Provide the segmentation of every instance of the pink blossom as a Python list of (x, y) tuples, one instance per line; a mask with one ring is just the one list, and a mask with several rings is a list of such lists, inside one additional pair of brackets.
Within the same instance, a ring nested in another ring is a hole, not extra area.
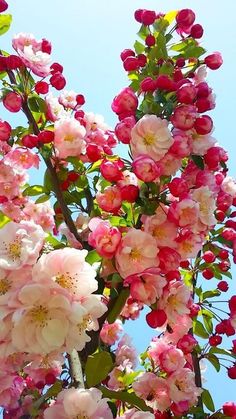
[(25, 217), (25, 219), (34, 221), (34, 223), (41, 226), (44, 231), (51, 231), (54, 227), (55, 224), (54, 219), (54, 212), (50, 205), (50, 203), (48, 202), (36, 204), (35, 203), (34, 201), (28, 201), (25, 205), (23, 209), (23, 211), (22, 218), (24, 213)]
[(175, 280), (169, 282), (168, 287), (164, 290), (162, 298), (159, 301), (159, 308), (163, 309), (166, 313), (168, 318), (168, 322), (171, 324), (176, 325), (179, 319), (182, 315), (189, 314), (188, 302), (189, 302), (191, 295), (190, 289), (180, 281), (173, 281)]
[(230, 195), (234, 198), (236, 197), (236, 183), (234, 179), (232, 177), (226, 176), (223, 181), (221, 185), (221, 189), (224, 190), (222, 191)]
[(102, 328), (100, 332), (100, 337), (102, 341), (108, 345), (114, 345), (114, 344), (119, 337), (119, 335), (123, 330), (122, 324), (120, 320), (116, 320), (114, 323), (110, 324), (106, 322), (104, 323)]
[(6, 371), (2, 370), (0, 374), (0, 405), (5, 408), (16, 408), (19, 406), (18, 401), (25, 387), (24, 383), (24, 379), (15, 373), (16, 374), (10, 374)]
[(151, 182), (157, 179), (160, 175), (160, 169), (152, 158), (146, 155), (139, 155), (132, 163), (132, 167), (135, 174), (139, 179), (145, 182)]
[[(175, 247), (176, 246), (174, 241), (177, 235), (177, 228), (175, 224), (167, 220), (161, 223), (161, 220), (159, 216), (160, 212), (159, 208), (162, 208), (160, 205), (156, 214), (157, 215), (149, 216), (151, 217), (146, 217), (144, 224), (144, 231), (152, 235), (155, 239), (158, 247), (163, 246)], [(165, 215), (161, 218), (167, 217), (166, 216), (163, 209), (162, 211)]]
[(179, 267), (179, 262), (180, 264), (181, 257), (179, 252), (172, 248), (167, 246), (165, 246), (160, 248), (158, 256), (159, 257), (159, 261), (160, 269), (162, 273), (167, 273), (171, 271), (173, 271)]
[(171, 401), (169, 394), (169, 388), (167, 380), (163, 378), (158, 377), (154, 374), (150, 372), (144, 374), (138, 378), (136, 382), (133, 383), (133, 387), (136, 394), (140, 397), (144, 399), (147, 405), (152, 407), (154, 410), (158, 410), (163, 411), (170, 407)]
[(201, 135), (197, 134), (195, 130), (190, 131), (191, 134), (190, 137), (191, 138), (190, 143), (191, 149), (193, 154), (200, 155), (204, 156), (203, 155), (208, 151), (208, 149), (214, 146), (216, 142), (215, 138), (214, 138), (209, 134), (205, 135)]
[(49, 407), (44, 411), (44, 419), (55, 419), (56, 416), (59, 419), (83, 418), (90, 419), (96, 419), (100, 418), (107, 419), (113, 419), (112, 413), (107, 403), (108, 399), (102, 398), (102, 392), (96, 388), (91, 387), (90, 389), (77, 389), (73, 388), (63, 390), (59, 393), (57, 397), (56, 402)]
[(115, 185), (113, 186), (109, 186), (105, 188), (103, 192), (97, 192), (96, 197), (97, 202), (101, 209), (107, 212), (118, 213), (116, 212), (120, 209), (122, 202), (121, 193), (119, 188)]
[(134, 127), (131, 132), (131, 140), (130, 144), (132, 153), (134, 158), (135, 158), (141, 155), (145, 155), (149, 156), (156, 161), (160, 160), (166, 154), (173, 142), (170, 130), (168, 128), (168, 124), (166, 120), (163, 120), (155, 115), (145, 115), (138, 121)]
[(188, 401), (190, 405), (194, 405), (197, 401), (198, 398), (203, 390), (195, 386), (195, 374), (190, 369), (186, 368), (182, 368), (172, 373), (167, 379), (169, 387), (170, 395), (171, 399), (176, 403), (184, 401)]
[(214, 197), (211, 190), (207, 186), (203, 186), (197, 189), (196, 189), (192, 192), (192, 196), (195, 201), (199, 204), (199, 217), (201, 222), (206, 225), (210, 227), (216, 224), (216, 220), (214, 214), (215, 208), (216, 210), (216, 205)]
[(131, 130), (134, 126), (136, 122), (134, 116), (130, 116), (125, 118), (120, 122), (116, 125), (115, 129), (115, 133), (119, 141), (120, 141), (124, 144), (129, 144), (131, 140)]
[(138, 318), (141, 310), (143, 309), (143, 307), (142, 303), (138, 302), (137, 301), (132, 299), (132, 297), (129, 297), (126, 302), (123, 308), (121, 313), (121, 317), (125, 319), (130, 319), (134, 320)]
[(119, 115), (120, 120), (124, 119), (125, 117), (134, 115), (138, 105), (138, 100), (135, 94), (132, 89), (128, 87), (124, 89), (113, 99), (112, 106), (111, 105), (113, 112), (114, 112), (118, 115)]
[(52, 93), (49, 93), (46, 97), (47, 113), (46, 111), (47, 117), (50, 121), (54, 122), (62, 118), (66, 118), (68, 117), (68, 113), (60, 103), (59, 104), (58, 98), (55, 97), (54, 98)]
[(183, 158), (189, 155), (191, 150), (190, 151), (189, 140), (188, 132), (183, 131), (175, 129), (173, 132), (174, 134), (173, 139), (174, 141), (171, 147), (170, 146), (169, 152), (176, 156), (178, 158)]
[(175, 175), (176, 173), (180, 168), (182, 164), (182, 159), (180, 158), (176, 158), (176, 156), (169, 151), (163, 158), (159, 160), (158, 165), (158, 166), (160, 170), (160, 174), (166, 176)]
[(78, 156), (85, 151), (85, 143), (84, 139), (86, 131), (84, 127), (75, 119), (69, 118), (65, 118), (67, 119), (62, 119), (55, 122), (55, 135), (54, 144), (60, 158), (65, 158), (69, 156)]
[(124, 285), (130, 285), (130, 293), (133, 299), (138, 301), (144, 304), (150, 305), (155, 303), (158, 298), (162, 295), (163, 289), (167, 283), (165, 277), (160, 275), (160, 269), (150, 268), (139, 274), (135, 274), (127, 277), (124, 282)]
[(96, 275), (95, 269), (88, 263), (84, 260), (88, 253), (86, 250), (81, 250), (70, 248), (65, 248), (61, 249), (55, 250), (41, 256), (33, 268), (32, 274), (34, 281), (40, 283), (44, 281), (51, 281), (58, 287), (65, 291), (65, 295), (70, 295), (78, 299), (82, 299), (97, 290), (98, 284), (95, 279)]
[(112, 227), (109, 221), (104, 221), (98, 218), (93, 218), (89, 223), (89, 227), (92, 231), (89, 235), (88, 242), (92, 247), (96, 248), (97, 252), (103, 257), (108, 258), (112, 258), (116, 252), (116, 251), (121, 239), (121, 234), (117, 227)]
[(26, 34), (20, 33), (14, 37), (12, 43), (13, 47), (17, 52), (25, 65), (31, 69), (33, 73), (41, 77), (47, 77), (50, 73), (50, 65), (51, 61), (50, 54), (46, 53), (42, 51), (42, 41), (36, 41), (32, 34)]
[(178, 226), (182, 227), (191, 226), (195, 224), (198, 220), (199, 212), (199, 206), (197, 202), (192, 199), (188, 198), (186, 198), (181, 200), (181, 201), (177, 203), (175, 202), (171, 205), (169, 209), (168, 216), (169, 220), (174, 221)]
[(60, 95), (58, 100), (60, 104), (64, 106), (66, 108), (75, 109), (77, 105), (76, 99), (76, 95), (78, 95), (73, 91), (68, 91), (64, 90)]
[(44, 242), (45, 234), (41, 227), (32, 222), (26, 221), (19, 222), (21, 223), (10, 222), (3, 227), (0, 231), (0, 267), (4, 269), (18, 269), (26, 265), (33, 265), (36, 261), (42, 248)]
[(16, 147), (18, 148), (11, 149), (11, 151), (7, 154), (6, 159), (5, 161), (19, 169), (28, 169), (34, 166), (37, 170), (39, 168), (39, 164), (40, 160), (37, 154), (34, 153), (28, 149), (20, 147)]
[(121, 339), (119, 342), (115, 353), (116, 357), (116, 363), (117, 365), (121, 365), (126, 368), (133, 369), (136, 367), (137, 363), (137, 355), (136, 350), (132, 344), (132, 341), (129, 335), (125, 334)]
[(177, 347), (183, 351), (183, 353), (188, 354), (186, 353), (191, 353), (193, 349), (197, 344), (198, 343), (196, 339), (192, 335), (188, 333), (189, 334), (184, 335), (179, 341), (178, 340)]
[(115, 256), (116, 260), (116, 266), (119, 273), (124, 278), (135, 273), (143, 272), (146, 269), (152, 267), (157, 267), (159, 263), (158, 257), (157, 256), (158, 250), (155, 239), (149, 234), (140, 230), (133, 229), (129, 230), (127, 234), (123, 237), (120, 243)]
[(94, 134), (97, 130), (97, 135), (99, 132), (102, 136), (103, 135), (103, 131), (105, 131), (109, 130), (109, 126), (105, 123), (104, 118), (103, 116), (99, 114), (95, 114), (91, 112), (86, 112), (84, 118), (84, 119), (86, 123), (86, 129), (87, 135), (92, 132), (94, 132)]
[(189, 258), (193, 258), (197, 256), (197, 254), (202, 247), (205, 238), (205, 234), (197, 234), (189, 229), (187, 228), (181, 231), (176, 239), (177, 245), (177, 250), (181, 256), (182, 260), (185, 260)]
[(151, 348), (148, 352), (155, 362), (158, 367), (162, 370), (169, 374), (175, 371), (180, 368), (184, 367), (186, 360), (184, 356), (182, 351), (171, 344), (167, 344), (163, 338), (161, 339), (156, 339), (151, 342)]

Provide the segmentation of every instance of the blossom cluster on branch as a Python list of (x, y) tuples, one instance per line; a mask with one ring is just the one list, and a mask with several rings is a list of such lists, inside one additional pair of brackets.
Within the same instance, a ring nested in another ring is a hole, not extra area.
[[(4, 419), (22, 418), (71, 419), (101, 419), (236, 418), (236, 403), (228, 401), (216, 411), (210, 392), (202, 385), (201, 360), (209, 361), (218, 372), (224, 367), (230, 379), (236, 379), (236, 339), (223, 341), (222, 336), (233, 337), (236, 331), (236, 296), (227, 294), (231, 279), (230, 268), (236, 257), (236, 183), (228, 174), (228, 155), (213, 136), (213, 120), (207, 113), (215, 108), (215, 96), (206, 79), (207, 69), (216, 70), (222, 65), (222, 58), (219, 52), (208, 55), (199, 42), (204, 32), (191, 9), (185, 9), (167, 14), (139, 8), (134, 15), (140, 26), (134, 49), (122, 50), (121, 61), (131, 83), (112, 100), (112, 109), (119, 119), (114, 129), (110, 128), (101, 116), (85, 111), (85, 97), (80, 93), (65, 90), (66, 81), (61, 64), (52, 61), (52, 45), (46, 38), (39, 41), (30, 34), (20, 33), (11, 40), (14, 53), (0, 52), (1, 102), (8, 112), (23, 112), (28, 125), (12, 127), (9, 121), (0, 120), (0, 346), (1, 373), (0, 398)], [(156, 335), (139, 358), (129, 336), (125, 332), (125, 321), (135, 321), (146, 306), (146, 325), (156, 330)], [(0, 34), (6, 33), (11, 23), (11, 15), (1, 13), (9, 8), (5, 0), (0, 0)], [(28, 169), (45, 167), (43, 183), (31, 185)], [(117, 143), (123, 143), (127, 158), (116, 153)], [(61, 92), (57, 95), (51, 92), (51, 88)]]

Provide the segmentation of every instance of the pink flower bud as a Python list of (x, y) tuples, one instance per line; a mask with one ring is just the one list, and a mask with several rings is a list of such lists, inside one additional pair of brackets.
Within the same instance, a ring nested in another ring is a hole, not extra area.
[[(138, 100), (135, 94), (132, 89), (128, 87), (128, 88), (123, 89), (113, 100), (112, 105), (112, 109), (117, 115), (125, 115), (125, 116), (124, 117), (134, 115), (138, 105)], [(126, 113), (130, 113), (130, 115), (126, 115)], [(123, 116), (121, 119), (124, 119)]]
[(154, 92), (156, 89), (156, 84), (155, 79), (154, 81), (151, 77), (147, 77), (143, 80), (142, 81), (140, 85), (140, 88), (142, 92)]
[(197, 92), (196, 88), (193, 85), (189, 84), (185, 84), (187, 85), (182, 85), (177, 91), (177, 98), (178, 102), (186, 104), (192, 104), (196, 98)]
[(101, 256), (109, 259), (113, 257), (121, 240), (121, 234), (117, 227), (112, 227), (109, 221), (104, 221), (98, 218), (93, 218), (89, 223), (89, 227), (92, 231), (89, 235), (88, 239), (88, 243), (97, 250), (97, 251)]
[(6, 121), (4, 121), (0, 120), (0, 141), (8, 141), (10, 137), (11, 133), (11, 128), (10, 124)]
[(50, 83), (54, 88), (58, 90), (62, 90), (65, 86), (66, 85), (66, 81), (63, 75), (59, 72), (55, 72), (51, 77), (49, 81), (50, 81)]
[(98, 192), (96, 195), (96, 199), (101, 209), (107, 212), (116, 213), (118, 212), (121, 206), (122, 202), (121, 194), (119, 188), (116, 186), (111, 186), (106, 188), (105, 188), (103, 192)]
[(179, 11), (176, 17), (176, 21), (178, 25), (178, 27), (183, 28), (189, 27), (194, 23), (195, 19), (195, 13), (190, 9), (183, 9)]
[(190, 334), (186, 334), (179, 340), (177, 344), (177, 348), (181, 349), (185, 355), (186, 354), (191, 353), (193, 349), (198, 343), (196, 339)]
[(190, 105), (181, 105), (177, 107), (176, 108), (171, 118), (171, 121), (175, 128), (179, 128), (180, 129), (186, 131), (192, 128), (193, 128), (197, 116), (197, 112), (195, 107)]
[(170, 192), (173, 196), (178, 197), (182, 195), (187, 193), (189, 189), (188, 185), (186, 181), (180, 178), (175, 178), (168, 184)]
[(129, 49), (126, 49), (122, 51), (120, 55), (122, 61), (125, 61), (126, 58), (133, 56), (135, 56), (135, 52), (133, 50)]
[(202, 37), (204, 32), (203, 28), (200, 24), (197, 24), (193, 25), (191, 29), (190, 34), (193, 38), (198, 39)]
[(195, 120), (194, 127), (197, 133), (201, 135), (205, 135), (210, 133), (212, 131), (213, 127), (213, 122), (211, 118), (207, 115), (203, 115), (205, 116), (200, 117)]
[(130, 56), (126, 58), (123, 63), (123, 66), (126, 71), (134, 71), (138, 69), (139, 67), (139, 62), (138, 58), (131, 56)]
[(207, 56), (204, 60), (204, 61), (208, 68), (213, 69), (211, 70), (215, 70), (217, 69), (223, 64), (223, 60), (221, 54), (218, 52), (216, 52), (212, 54)]
[(141, 155), (135, 159), (132, 164), (132, 167), (135, 174), (139, 179), (145, 182), (151, 182), (155, 180), (160, 174), (160, 169), (152, 158), (144, 155)]
[(116, 182), (122, 178), (122, 170), (124, 166), (124, 164), (121, 160), (111, 161), (107, 160), (103, 160), (103, 161), (100, 166), (100, 170), (103, 177), (110, 182)]
[(1, 13), (8, 9), (8, 5), (6, 1), (4, 0), (0, 0), (0, 13)]
[(14, 92), (9, 92), (11, 93), (7, 93), (3, 100), (3, 104), (8, 111), (15, 113), (20, 111), (22, 104), (22, 99), (20, 95)]
[(119, 141), (120, 141), (124, 144), (129, 144), (131, 140), (131, 131), (134, 126), (135, 126), (136, 122), (134, 117), (132, 116), (124, 118), (121, 122), (120, 122), (116, 125), (115, 129), (115, 133)]

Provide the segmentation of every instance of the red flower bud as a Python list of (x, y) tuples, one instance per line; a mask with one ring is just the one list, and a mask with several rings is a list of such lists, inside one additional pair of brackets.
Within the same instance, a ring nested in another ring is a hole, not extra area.
[(152, 310), (151, 312), (146, 315), (146, 320), (148, 325), (153, 328), (161, 327), (166, 322), (167, 318), (166, 314), (164, 310)]
[(51, 54), (52, 49), (52, 45), (51, 44), (48, 40), (44, 39), (42, 39), (42, 41), (41, 48), (42, 52), (49, 54)]
[(208, 280), (212, 279), (214, 277), (214, 273), (213, 272), (210, 268), (207, 268), (203, 270), (202, 273), (203, 277)]
[(58, 90), (62, 90), (65, 86), (66, 85), (66, 81), (63, 75), (59, 72), (55, 72), (51, 77), (49, 81), (50, 81), (50, 83), (54, 88)]
[(21, 58), (19, 56), (15, 55), (8, 55), (10, 56), (6, 57), (7, 68), (11, 70), (14, 70), (23, 67), (24, 65)]
[(223, 292), (227, 292), (229, 287), (228, 283), (225, 281), (220, 281), (217, 286), (218, 289)]
[(207, 67), (213, 70), (219, 69), (218, 68), (223, 64), (223, 60), (221, 54), (218, 52), (216, 52), (208, 56), (204, 59), (204, 61)]
[(195, 19), (195, 13), (190, 9), (183, 9), (179, 11), (176, 17), (176, 21), (178, 25), (178, 27), (182, 28), (185, 27), (189, 27), (194, 23)]
[(0, 13), (1, 13), (7, 10), (8, 9), (8, 5), (6, 1), (4, 0), (0, 0)]
[(193, 25), (191, 29), (190, 34), (193, 38), (198, 39), (202, 37), (203, 36), (203, 32), (204, 32), (203, 28), (200, 24), (197, 24)]
[(8, 93), (7, 93), (3, 100), (3, 104), (8, 111), (15, 113), (20, 111), (22, 104), (22, 100), (21, 96), (18, 93), (12, 92)]
[(219, 346), (217, 345), (221, 344), (222, 340), (222, 337), (218, 335), (213, 335), (215, 336), (210, 336), (209, 340), (209, 344), (212, 346)]
[(156, 84), (155, 79), (154, 81), (151, 77), (147, 77), (143, 80), (142, 81), (140, 85), (140, 88), (142, 92), (154, 92), (156, 89)]
[(203, 135), (209, 134), (212, 130), (213, 126), (213, 121), (207, 114), (196, 119), (194, 126), (195, 129), (198, 134)]
[(61, 64), (54, 62), (56, 63), (54, 63), (50, 66), (51, 72), (52, 74), (56, 72), (58, 72), (62, 73), (63, 71), (63, 66)]
[(120, 55), (122, 61), (123, 61), (127, 58), (133, 56), (135, 56), (135, 52), (133, 50), (129, 49), (126, 49), (122, 51)]
[(11, 133), (11, 128), (10, 124), (6, 121), (4, 121), (0, 120), (0, 141), (8, 141), (10, 137)]
[(130, 56), (126, 58), (123, 63), (123, 66), (126, 71), (134, 71), (138, 69), (139, 65), (139, 60), (135, 57)]
[(54, 374), (52, 373), (47, 373), (45, 377), (45, 384), (48, 385), (52, 385), (56, 382), (56, 378)]
[(54, 141), (54, 132), (49, 130), (45, 130), (41, 132), (40, 132), (38, 136), (38, 141), (44, 144), (50, 143)]
[(206, 263), (211, 263), (215, 261), (216, 257), (212, 251), (206, 251), (202, 256), (202, 257)]
[(49, 86), (47, 82), (43, 81), (40, 81), (35, 84), (35, 90), (37, 94), (47, 94), (49, 90)]
[(145, 40), (145, 44), (149, 47), (154, 46), (156, 41), (156, 40), (155, 36), (154, 36), (150, 34), (148, 35), (147, 36)]
[(76, 97), (76, 100), (77, 104), (81, 106), (85, 104), (85, 99), (83, 95), (82, 94), (78, 94)]
[(22, 137), (22, 145), (26, 147), (31, 149), (37, 146), (38, 144), (38, 137), (36, 135), (30, 134), (28, 135), (24, 135), (26, 136)]
[(133, 185), (129, 184), (131, 185), (126, 185), (124, 186), (120, 189), (121, 195), (122, 200), (127, 202), (132, 203), (136, 201), (139, 195), (139, 190), (138, 186)]
[(143, 10), (141, 17), (142, 23), (146, 26), (152, 25), (155, 21), (156, 19), (156, 15), (155, 11), (145, 10)]
[(233, 366), (229, 368), (228, 369), (228, 377), (232, 379), (236, 379), (236, 365)]

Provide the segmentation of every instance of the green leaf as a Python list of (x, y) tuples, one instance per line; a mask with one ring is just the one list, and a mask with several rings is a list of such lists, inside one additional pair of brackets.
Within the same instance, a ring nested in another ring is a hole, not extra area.
[(3, 228), (7, 223), (11, 221), (11, 219), (5, 215), (1, 210), (0, 212), (0, 228)]
[(136, 54), (142, 54), (145, 50), (145, 45), (144, 45), (140, 42), (136, 40), (134, 46), (134, 47)]
[(129, 289), (122, 289), (122, 290), (118, 296), (114, 305), (112, 309), (108, 315), (107, 318), (108, 323), (112, 324), (113, 323), (114, 323), (117, 318), (122, 310), (124, 306), (129, 295)]
[(212, 290), (203, 292), (202, 297), (202, 301), (205, 301), (207, 299), (216, 297), (221, 295), (220, 291), (216, 289), (217, 290)]
[(36, 196), (42, 194), (44, 191), (44, 187), (40, 185), (34, 185), (27, 187), (23, 192), (23, 196)]
[(136, 34), (142, 39), (146, 39), (147, 35), (149, 35), (149, 30), (147, 26), (143, 25), (141, 25), (141, 27), (138, 33)]
[(232, 357), (232, 358), (236, 359), (236, 355), (231, 352), (231, 351), (217, 347), (211, 347), (209, 351), (209, 353), (213, 353), (220, 354)]
[(97, 252), (96, 250), (91, 250), (93, 251), (90, 251), (87, 255), (85, 260), (91, 265), (96, 262), (100, 262), (102, 258), (101, 257)]
[(46, 103), (43, 99), (36, 95), (28, 98), (28, 103), (31, 110), (32, 111), (37, 113), (42, 112), (40, 113), (45, 113), (46, 111)]
[(115, 391), (107, 389), (106, 387), (100, 386), (99, 388), (103, 394), (103, 396), (108, 398), (111, 399), (119, 400), (127, 403), (134, 407), (138, 408), (142, 411), (151, 411), (151, 408), (148, 407), (143, 400), (138, 397), (137, 397), (135, 393), (130, 393), (123, 391)]
[(88, 357), (85, 367), (86, 381), (88, 387), (92, 387), (102, 382), (107, 376), (112, 369), (113, 367), (113, 361), (110, 353), (108, 352), (103, 351), (95, 354)]
[(38, 198), (37, 199), (35, 202), (36, 204), (43, 203), (49, 200), (50, 199), (50, 195), (48, 194), (44, 194), (42, 195)]
[(213, 400), (210, 393), (207, 389), (204, 389), (201, 395), (202, 400), (204, 404), (207, 408), (209, 410), (212, 412), (216, 411), (215, 410), (215, 408)]
[(52, 233), (49, 233), (46, 238), (46, 242), (55, 248), (55, 247), (59, 248), (57, 247), (64, 247), (64, 245), (52, 235), (50, 234)]
[(126, 227), (127, 225), (127, 223), (125, 219), (121, 217), (117, 216), (111, 216), (109, 219), (109, 220), (112, 225), (113, 226), (117, 226), (115, 227), (119, 226)]
[(122, 378), (121, 376), (121, 380), (125, 387), (127, 387), (132, 384), (135, 379), (142, 371), (136, 371), (132, 372), (128, 374), (125, 374)]
[(191, 158), (193, 162), (194, 162), (196, 166), (202, 170), (204, 170), (204, 161), (202, 157), (202, 156), (195, 155), (191, 155)]
[(200, 321), (196, 320), (194, 320), (193, 325), (193, 331), (195, 335), (196, 333), (196, 335), (205, 339), (206, 339), (210, 336), (209, 335), (205, 329), (203, 325)]
[(212, 319), (206, 315), (203, 314), (203, 320), (206, 331), (210, 334), (212, 334), (213, 330), (213, 326)]
[(217, 372), (219, 372), (221, 367), (220, 364), (219, 360), (214, 354), (210, 354), (210, 353), (206, 355), (205, 354), (205, 358), (213, 365)]
[(10, 14), (1, 14), (0, 17), (0, 35), (2, 35), (8, 31), (10, 27), (12, 20), (12, 15)]
[(102, 160), (99, 160), (95, 162), (86, 170), (86, 173), (91, 173), (96, 171), (100, 171), (99, 170)]

